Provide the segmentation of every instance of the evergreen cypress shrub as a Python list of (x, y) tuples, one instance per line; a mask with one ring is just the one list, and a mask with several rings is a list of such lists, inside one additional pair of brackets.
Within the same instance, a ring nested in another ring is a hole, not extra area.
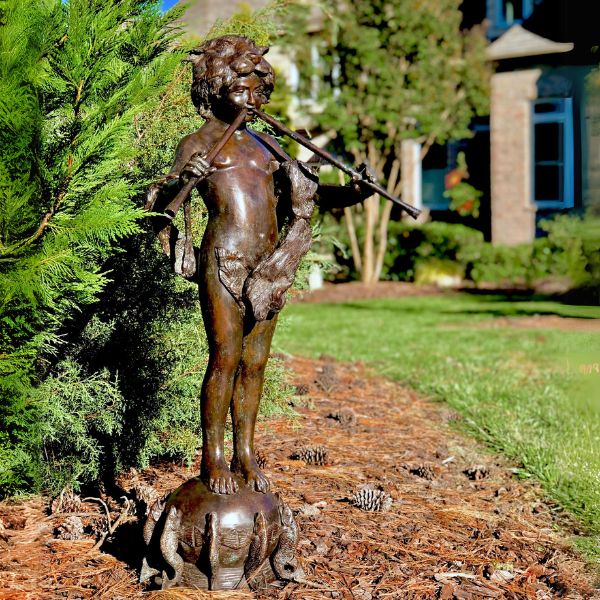
[[(171, 273), (141, 209), (149, 182), (168, 171), (178, 140), (202, 124), (189, 98), (190, 73), (184, 48), (173, 48), (177, 35), (172, 23), (178, 12), (161, 15), (157, 2), (98, 0), (50, 1), (38, 4), (30, 0), (10, 0), (1, 4), (0, 49), (2, 53), (0, 100), (2, 146), (0, 166), (0, 424), (0, 495), (43, 489), (55, 492), (68, 483), (76, 487), (130, 465), (143, 466), (162, 456), (192, 462), (199, 445), (199, 396), (208, 351), (195, 286)], [(268, 365), (261, 413), (281, 411), (289, 394), (281, 364), (276, 359)], [(218, 22), (214, 33), (245, 33), (266, 43), (272, 26), (264, 9), (259, 20), (245, 13), (228, 23)], [(194, 202), (196, 236), (199, 241), (205, 220), (201, 201)]]
[(114, 376), (105, 371), (87, 374), (63, 352), (68, 328), (94, 302), (110, 280), (104, 262), (118, 251), (121, 239), (141, 231), (142, 208), (135, 200), (145, 183), (136, 178), (136, 120), (165, 86), (182, 56), (171, 49), (177, 33), (172, 24), (177, 12), (161, 15), (158, 2), (135, 0), (44, 0), (5, 0), (0, 6), (0, 255), (0, 491), (4, 494), (39, 488), (48, 483), (49, 467), (55, 483), (94, 477), (99, 472), (104, 436), (116, 434), (122, 426), (125, 405)]

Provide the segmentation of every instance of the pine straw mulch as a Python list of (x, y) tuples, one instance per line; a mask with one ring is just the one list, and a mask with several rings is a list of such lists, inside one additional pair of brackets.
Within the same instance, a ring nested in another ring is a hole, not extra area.
[[(243, 598), (338, 598), (358, 600), (432, 598), (455, 599), (505, 598), (510, 599), (595, 598), (591, 576), (582, 561), (564, 542), (574, 527), (555, 506), (544, 502), (536, 485), (515, 480), (507, 463), (490, 455), (447, 425), (461, 417), (383, 378), (374, 377), (359, 364), (340, 364), (322, 356), (322, 360), (288, 359), (297, 393), (294, 400), (298, 416), (294, 420), (272, 419), (258, 425), (257, 442), (274, 489), (281, 492), (296, 514), (301, 531), (299, 550), (309, 585), (293, 583), (254, 595), (246, 592), (206, 593), (190, 590), (144, 591), (135, 578), (141, 543), (138, 517), (132, 514), (132, 501), (150, 501), (153, 494), (170, 490), (197, 473), (176, 465), (155, 466), (141, 473), (132, 472), (120, 480), (121, 489), (84, 502), (71, 494), (54, 501), (54, 514), (48, 515), (48, 501), (40, 498), (0, 505), (0, 600), (75, 598), (176, 600), (190, 598), (232, 599)], [(369, 513), (349, 501), (364, 484), (392, 497), (389, 510)], [(70, 512), (80, 516), (85, 529), (79, 540), (56, 540), (57, 526), (65, 536), (65, 517)], [(99, 550), (94, 548), (102, 530), (121, 521)], [(309, 461), (291, 459), (294, 454)]]
[(290, 301), (306, 303), (334, 303), (370, 299), (408, 297), (429, 295), (452, 294), (452, 290), (446, 290), (434, 285), (418, 285), (410, 282), (380, 281), (367, 284), (359, 281), (349, 281), (351, 282), (335, 283), (325, 282), (322, 288), (312, 290), (294, 290)]

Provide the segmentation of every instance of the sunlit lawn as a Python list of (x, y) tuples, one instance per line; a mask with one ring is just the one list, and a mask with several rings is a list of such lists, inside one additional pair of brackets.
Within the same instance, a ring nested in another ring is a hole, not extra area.
[[(541, 482), (548, 494), (577, 516), (593, 536), (600, 535), (600, 375), (595, 368), (600, 362), (600, 333), (521, 328), (505, 326), (490, 328), (484, 325), (497, 317), (548, 314), (589, 319), (600, 318), (600, 307), (579, 307), (544, 301), (510, 301), (502, 297), (459, 295), (401, 298), (330, 305), (298, 304), (288, 306), (275, 340), (276, 350), (308, 356), (326, 353), (343, 360), (361, 360), (370, 363), (382, 374), (400, 381), (433, 398), (445, 402), (463, 415), (468, 428), (492, 447), (505, 453), (519, 465), (521, 476), (534, 476)], [(588, 552), (593, 553), (598, 537), (585, 541)]]

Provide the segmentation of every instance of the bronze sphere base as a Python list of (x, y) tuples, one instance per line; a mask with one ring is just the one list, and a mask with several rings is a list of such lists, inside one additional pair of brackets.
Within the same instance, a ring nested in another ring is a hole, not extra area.
[(254, 492), (240, 480), (238, 493), (228, 495), (212, 493), (199, 478), (192, 478), (151, 507), (144, 526), (144, 538), (146, 549), (139, 581), (149, 581), (161, 589), (173, 587), (187, 587), (206, 590), (257, 589), (277, 579), (294, 580), (304, 577), (295, 555), (298, 536), (298, 529), (290, 509), (283, 502), (279, 494)]

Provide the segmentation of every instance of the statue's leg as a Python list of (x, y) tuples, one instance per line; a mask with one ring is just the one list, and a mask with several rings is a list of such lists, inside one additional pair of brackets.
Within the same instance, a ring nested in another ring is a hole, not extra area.
[(277, 320), (276, 316), (270, 319), (256, 323), (244, 340), (241, 364), (236, 380), (232, 404), (232, 415), (234, 438), (234, 454), (232, 462), (232, 470), (242, 475), (249, 485), (257, 491), (267, 492), (269, 488), (269, 481), (259, 468), (254, 455), (254, 432), (260, 398), (262, 391), (265, 369), (269, 356), (271, 342)]
[(230, 494), (237, 492), (237, 483), (230, 471), (224, 456), (224, 432), (228, 409), (232, 398), (235, 379), (242, 355), (243, 319), (239, 308), (232, 296), (219, 281), (215, 265), (211, 262), (201, 271), (200, 284), (200, 300), (209, 349), (209, 360), (203, 383), (201, 395), (201, 421), (203, 438), (201, 476), (206, 485), (215, 493)]

